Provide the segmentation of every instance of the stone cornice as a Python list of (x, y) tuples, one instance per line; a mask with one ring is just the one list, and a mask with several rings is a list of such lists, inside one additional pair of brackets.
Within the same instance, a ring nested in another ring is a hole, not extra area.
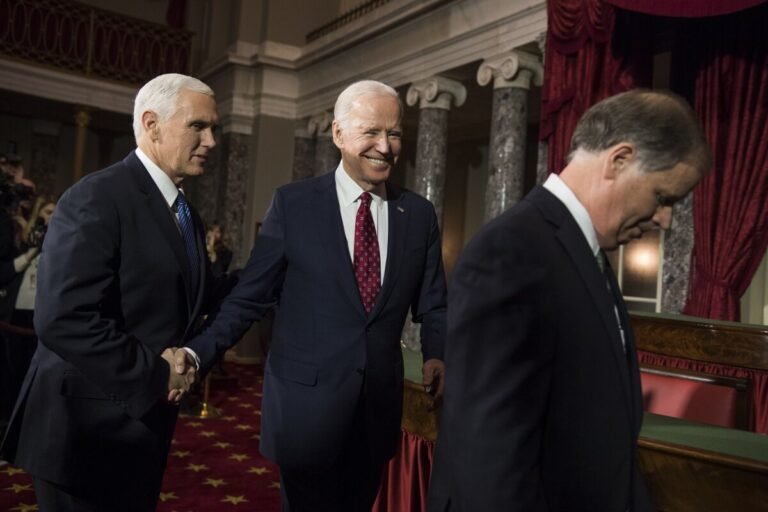
[(98, 108), (103, 110), (127, 114), (133, 114), (133, 103), (138, 87), (113, 83), (89, 78), (40, 66), (10, 60), (0, 57), (0, 89), (4, 89), (61, 102)]

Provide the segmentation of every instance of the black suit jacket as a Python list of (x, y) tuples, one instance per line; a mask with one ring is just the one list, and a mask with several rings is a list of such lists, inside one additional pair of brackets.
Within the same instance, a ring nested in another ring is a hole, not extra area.
[[(23, 385), (2, 450), (6, 458), (35, 476), (63, 485), (120, 486), (125, 477), (145, 482), (148, 489), (159, 489), (177, 409), (164, 403), (170, 366), (159, 356), (165, 348), (185, 344), (202, 304), (202, 290), (189, 290), (190, 270), (182, 238), (166, 201), (133, 151), (122, 162), (83, 178), (62, 196), (49, 226), (39, 266), (35, 316), (35, 326), (40, 342)], [(198, 235), (200, 283), (205, 283), (205, 251), (201, 231)]]
[(247, 265), (240, 273), (238, 285), (222, 305), (211, 327), (189, 344), (201, 358), (203, 368), (209, 368), (217, 356), (238, 340), (247, 328), (273, 306), (277, 306), (265, 374), (262, 413), (261, 452), (284, 468), (308, 468), (331, 463), (343, 448), (360, 396), (364, 397), (367, 437), (374, 460), (380, 463), (393, 455), (399, 433), (402, 405), (403, 370), (400, 337), (409, 307), (421, 325), (424, 359), (442, 358), (445, 329), (445, 287), (439, 230), (433, 204), (413, 193), (387, 186), (389, 224), (387, 258), (383, 284), (372, 313), (367, 316), (361, 303), (339, 209), (334, 172), (323, 176), (286, 185), (276, 191)]
[[(648, 509), (647, 497), (639, 478), (636, 461), (636, 442), (642, 419), (640, 385), (635, 349), (623, 301), (615, 292), (613, 299), (586, 240), (569, 211), (553, 194), (541, 187), (485, 227), (466, 248), (456, 268), (450, 290), (448, 339), (446, 350), (446, 391), (428, 503), (428, 511), (569, 511), (622, 512)], [(613, 303), (617, 303), (628, 347), (625, 355)], [(606, 271), (615, 291), (617, 287), (611, 271)]]

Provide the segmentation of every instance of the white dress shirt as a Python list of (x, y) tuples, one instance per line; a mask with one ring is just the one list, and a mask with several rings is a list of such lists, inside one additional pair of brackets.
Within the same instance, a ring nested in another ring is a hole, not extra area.
[[(335, 172), (336, 188), (343, 225), (351, 261), (354, 262), (355, 223), (361, 194), (365, 192), (346, 172), (343, 167), (343, 163), (340, 163)], [(382, 184), (375, 189), (371, 191), (372, 200), (370, 208), (377, 235), (380, 254), (381, 283), (383, 283), (387, 257), (388, 233), (388, 207), (386, 199), (386, 187)]]

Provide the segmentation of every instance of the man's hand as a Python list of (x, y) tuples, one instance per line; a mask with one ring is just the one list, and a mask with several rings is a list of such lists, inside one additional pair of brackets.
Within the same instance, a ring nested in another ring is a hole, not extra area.
[(179, 403), (190, 390), (197, 378), (197, 374), (193, 357), (185, 349), (175, 348), (167, 348), (161, 355), (170, 364), (170, 374), (168, 384), (168, 401), (174, 403)]
[(426, 392), (432, 395), (432, 400), (427, 409), (431, 411), (441, 405), (444, 388), (445, 367), (443, 361), (436, 359), (429, 359), (423, 365), (423, 384)]

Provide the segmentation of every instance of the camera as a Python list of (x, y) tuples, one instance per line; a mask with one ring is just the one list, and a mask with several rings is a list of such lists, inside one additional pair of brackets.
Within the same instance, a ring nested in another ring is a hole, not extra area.
[(34, 247), (41, 248), (47, 229), (45, 222), (39, 217), (35, 222), (35, 224), (29, 233), (27, 242), (30, 247)]

